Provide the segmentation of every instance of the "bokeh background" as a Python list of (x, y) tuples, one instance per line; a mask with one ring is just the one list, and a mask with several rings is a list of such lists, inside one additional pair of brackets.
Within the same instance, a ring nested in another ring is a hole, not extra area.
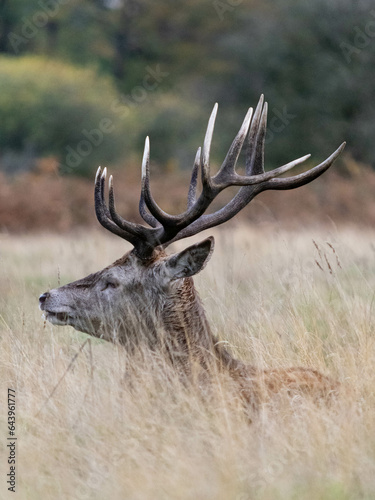
[(266, 151), (266, 167), (273, 168), (307, 153), (313, 154), (307, 167), (322, 161), (346, 139), (347, 147), (343, 156), (323, 179), (292, 193), (263, 193), (242, 216), (255, 224), (332, 224), (373, 225), (375, 221), (375, 136), (375, 4), (366, 0), (193, 0), (189, 2), (174, 0), (44, 0), (1, 0), (0, 9), (0, 230), (14, 232), (38, 230), (68, 231), (75, 227), (97, 225), (93, 210), (92, 181), (98, 165), (110, 167), (116, 178), (119, 211), (136, 221), (141, 159), (145, 136), (150, 135), (154, 190), (162, 207), (175, 212), (184, 208), (188, 175), (197, 147), (202, 144), (206, 123), (213, 104), (219, 101), (219, 113), (213, 143), (213, 168), (219, 166), (249, 106), (255, 106), (262, 92), (270, 105)]

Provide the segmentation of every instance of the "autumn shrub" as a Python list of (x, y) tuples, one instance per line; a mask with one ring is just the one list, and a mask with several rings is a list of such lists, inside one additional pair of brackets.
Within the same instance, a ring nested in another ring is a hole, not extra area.
[[(340, 175), (334, 167), (320, 179), (309, 185), (289, 193), (273, 191), (268, 191), (255, 198), (246, 209), (237, 216), (233, 223), (241, 221), (248, 227), (256, 226), (293, 229), (318, 226), (375, 227), (375, 174), (370, 168), (358, 165), (358, 170), (348, 171), (346, 176)], [(0, 173), (0, 233), (14, 233), (52, 231), (63, 233), (78, 229), (93, 227), (100, 228), (94, 212), (93, 181), (96, 169), (92, 169), (91, 179), (42, 173), (26, 173), (11, 177)], [(174, 214), (183, 212), (186, 207), (186, 199), (190, 173), (177, 171), (159, 175), (155, 171), (152, 180), (152, 191), (157, 201), (164, 210)], [(115, 179), (116, 207), (122, 216), (134, 222), (142, 222), (138, 212), (138, 204), (140, 192), (140, 166), (128, 163), (124, 169), (111, 169)], [(223, 193), (223, 197), (214, 203), (214, 209), (219, 209), (232, 193)]]

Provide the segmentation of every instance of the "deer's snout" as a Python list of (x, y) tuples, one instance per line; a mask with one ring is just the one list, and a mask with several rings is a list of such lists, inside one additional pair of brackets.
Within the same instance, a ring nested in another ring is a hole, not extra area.
[(49, 292), (48, 292), (41, 294), (39, 298), (39, 303), (40, 305), (44, 303), (50, 295)]

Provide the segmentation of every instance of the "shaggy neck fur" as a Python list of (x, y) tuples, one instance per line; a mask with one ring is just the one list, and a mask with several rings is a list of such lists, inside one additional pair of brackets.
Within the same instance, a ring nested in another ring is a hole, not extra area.
[(195, 364), (204, 368), (217, 368), (239, 374), (244, 370), (248, 373), (252, 369), (234, 358), (229, 353), (212, 333), (200, 298), (194, 286), (193, 278), (185, 278), (177, 283), (172, 293), (166, 300), (161, 312), (163, 329), (165, 333), (164, 343), (168, 351), (169, 356), (173, 364), (182, 366), (188, 373)]

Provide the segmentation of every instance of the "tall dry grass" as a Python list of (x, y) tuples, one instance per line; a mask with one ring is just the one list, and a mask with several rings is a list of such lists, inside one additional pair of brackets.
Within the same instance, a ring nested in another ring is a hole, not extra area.
[(71, 328), (44, 324), (37, 306), (38, 295), (47, 289), (83, 276), (108, 264), (126, 251), (124, 242), (104, 233), (83, 233), (67, 236), (0, 236), (0, 291), (1, 475), (0, 498), (8, 498), (5, 484), (6, 408), (6, 388), (11, 387), (17, 390), (17, 499), (196, 499), (200, 500), (301, 499), (370, 499), (375, 497), (375, 351), (374, 338), (375, 236), (373, 231), (262, 231), (243, 227), (231, 232), (217, 232), (217, 245), (212, 261), (196, 280), (215, 333), (229, 343), (236, 356), (262, 367), (299, 365), (314, 367), (340, 380), (346, 388), (339, 400), (332, 406), (316, 405), (302, 398), (264, 405), (251, 426), (239, 404), (219, 377), (213, 390), (182, 386), (177, 377), (168, 376), (149, 355), (146, 359), (130, 358), (122, 348), (93, 339), (78, 351), (87, 337)]

